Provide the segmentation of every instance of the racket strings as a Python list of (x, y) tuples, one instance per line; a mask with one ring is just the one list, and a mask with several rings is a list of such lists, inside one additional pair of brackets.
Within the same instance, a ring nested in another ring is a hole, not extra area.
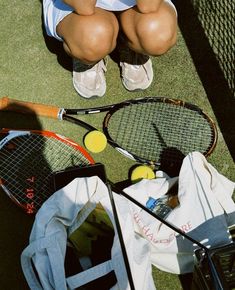
[(9, 195), (13, 195), (18, 202), (22, 204), (27, 204), (32, 201), (35, 208), (39, 208), (52, 192), (51, 183), (51, 176), (54, 171), (64, 169), (76, 165), (81, 165), (81, 166), (89, 164), (87, 158), (79, 151), (72, 146), (57, 139), (41, 135), (32, 134), (30, 135), (17, 137), (12, 139), (9, 144), (7, 144), (0, 150), (0, 166), (1, 178), (6, 191)]
[(201, 114), (196, 110), (173, 104), (168, 104), (161, 102), (147, 102), (149, 103), (134, 104), (124, 107), (119, 110), (115, 111), (109, 121), (108, 128), (108, 132), (111, 138), (120, 146), (129, 152), (146, 160), (157, 161), (167, 151), (168, 158), (173, 160), (181, 154), (185, 155), (193, 151), (197, 151), (205, 153), (211, 145), (213, 131), (208, 121), (203, 114)]
[[(26, 199), (27, 194), (34, 194), (30, 185), (33, 181), (34, 176), (33, 172), (38, 166), (39, 162), (34, 162), (34, 158), (35, 154), (41, 152), (41, 147), (38, 143), (34, 142), (34, 146), (31, 145), (32, 141), (30, 140), (32, 139), (25, 136), (15, 138), (1, 150), (1, 177), (3, 180), (3, 184), (10, 193), (14, 193), (15, 198), (21, 203)], [(31, 164), (27, 159), (31, 158)]]
[(128, 151), (140, 156), (144, 153), (147, 157), (153, 155), (152, 153), (155, 149), (155, 143), (154, 139), (152, 135), (151, 124), (144, 116), (149, 116), (149, 112), (152, 111), (148, 109), (151, 104), (146, 104), (143, 106), (129, 106), (114, 113), (108, 125), (109, 133), (114, 141), (115, 140), (120, 146)]
[[(199, 147), (201, 151), (202, 148), (206, 149), (208, 145), (208, 139), (211, 139), (211, 129), (208, 125), (208, 123), (205, 118), (196, 111), (188, 109), (182, 106), (172, 105), (165, 108), (162, 103), (162, 107), (160, 111), (161, 115), (158, 121), (159, 121), (159, 131), (162, 130), (162, 134), (166, 139), (165, 143), (167, 147), (176, 145), (175, 146), (181, 148), (183, 152), (187, 151), (190, 148), (194, 148)], [(203, 138), (200, 137), (203, 136)]]

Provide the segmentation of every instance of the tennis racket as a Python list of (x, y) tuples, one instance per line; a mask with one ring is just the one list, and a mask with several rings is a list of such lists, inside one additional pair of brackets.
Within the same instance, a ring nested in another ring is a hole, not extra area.
[(94, 130), (94, 127), (70, 115), (83, 115), (103, 112), (107, 112), (103, 122), (103, 130), (109, 143), (120, 152), (126, 156), (138, 162), (148, 164), (157, 167), (163, 164), (168, 164), (172, 167), (182, 162), (184, 156), (186, 156), (189, 152), (198, 151), (207, 156), (213, 151), (217, 141), (217, 130), (214, 122), (206, 113), (196, 106), (179, 100), (160, 97), (148, 97), (124, 101), (120, 103), (101, 107), (85, 109), (67, 109), (41, 104), (27, 102), (23, 102), (3, 97), (0, 101), (0, 109), (5, 110), (17, 111), (23, 113), (34, 113), (39, 115), (68, 121), (84, 127), (89, 130)]
[(56, 171), (68, 168), (74, 166), (86, 166), (95, 162), (82, 146), (80, 146), (69, 139), (48, 131), (30, 130), (32, 131), (1, 129), (0, 134), (5, 137), (0, 140), (0, 184), (2, 188), (12, 200), (29, 214), (36, 213), (43, 203), (53, 192), (53, 187), (51, 183), (52, 174)]

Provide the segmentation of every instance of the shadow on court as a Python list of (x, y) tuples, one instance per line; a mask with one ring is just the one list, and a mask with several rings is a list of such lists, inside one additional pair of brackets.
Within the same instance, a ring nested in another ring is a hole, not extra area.
[(179, 27), (192, 58), (196, 69), (205, 90), (210, 103), (217, 120), (220, 129), (231, 155), (234, 161), (235, 159), (235, 134), (234, 129), (235, 123), (234, 119), (235, 109), (235, 97), (234, 97), (231, 89), (230, 89), (218, 62), (203, 28), (200, 22), (192, 4), (188, 1), (178, 0), (174, 0), (174, 3), (177, 9), (179, 18)]
[[(0, 187), (0, 226), (1, 230), (0, 251), (0, 283), (1, 289), (14, 289), (16, 290), (29, 289), (22, 272), (20, 262), (20, 256), (22, 251), (28, 243), (31, 228), (34, 220), (34, 216), (29, 216), (20, 208), (14, 203), (10, 199), (4, 191)], [(10, 112), (6, 112), (0, 111), (0, 128), (21, 129), (35, 129), (39, 130), (42, 129), (39, 121), (36, 116), (37, 115), (28, 116)], [(1, 140), (4, 136), (0, 135)]]
[(63, 47), (63, 42), (56, 39), (48, 36), (45, 30), (43, 17), (43, 13), (42, 0), (38, 0), (41, 4), (41, 26), (42, 34), (44, 38), (45, 43), (47, 48), (51, 53), (56, 55), (58, 63), (65, 69), (72, 72), (72, 61), (71, 57), (66, 54)]

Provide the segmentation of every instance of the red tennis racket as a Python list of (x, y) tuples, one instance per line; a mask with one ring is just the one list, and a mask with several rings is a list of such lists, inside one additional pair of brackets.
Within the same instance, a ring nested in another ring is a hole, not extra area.
[(16, 130), (2, 129), (0, 133), (3, 137), (0, 142), (0, 184), (3, 189), (12, 200), (29, 214), (36, 213), (43, 203), (53, 192), (53, 187), (51, 183), (52, 174), (56, 171), (61, 170), (75, 166), (86, 166), (90, 164), (94, 164), (94, 161), (86, 150), (71, 140), (55, 133), (47, 131), (32, 130), (28, 131), (24, 130)]

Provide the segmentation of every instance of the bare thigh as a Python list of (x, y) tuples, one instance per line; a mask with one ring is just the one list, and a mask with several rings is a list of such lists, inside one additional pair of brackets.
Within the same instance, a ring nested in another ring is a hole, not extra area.
[(95, 62), (103, 58), (111, 52), (115, 48), (119, 27), (118, 21), (114, 13), (96, 7), (94, 15), (88, 16), (82, 16), (75, 13), (72, 13), (65, 17), (57, 26), (57, 32), (62, 38), (64, 42), (64, 48), (67, 53), (73, 57), (82, 60), (87, 63)]

